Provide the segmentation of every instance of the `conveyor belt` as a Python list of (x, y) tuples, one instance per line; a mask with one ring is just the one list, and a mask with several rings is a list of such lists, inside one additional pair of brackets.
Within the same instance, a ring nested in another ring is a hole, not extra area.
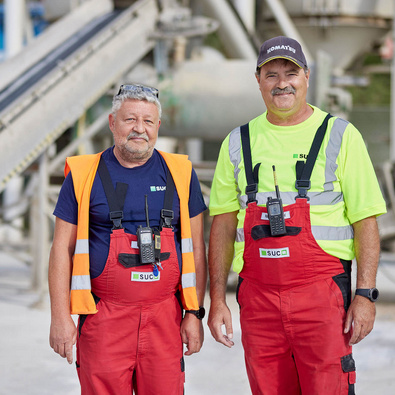
[(58, 48), (28, 70), (24, 74), (13, 81), (4, 89), (0, 93), (0, 113), (2, 111), (16, 100), (26, 91), (26, 87), (30, 87), (35, 84), (57, 66), (61, 62), (63, 61), (90, 39), (110, 23), (119, 15), (121, 11), (117, 10), (96, 19), (90, 23), (83, 29), (74, 35)]

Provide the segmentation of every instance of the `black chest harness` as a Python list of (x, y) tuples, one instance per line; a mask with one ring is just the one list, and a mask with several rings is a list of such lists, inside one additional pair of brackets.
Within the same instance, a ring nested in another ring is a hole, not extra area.
[[(318, 128), (311, 146), (306, 162), (300, 160), (296, 162), (296, 176), (295, 187), (298, 191), (298, 194), (295, 199), (302, 198), (309, 200), (307, 193), (311, 186), (310, 178), (321, 146), (327, 129), (328, 122), (332, 115), (328, 114), (319, 128)], [(257, 202), (256, 197), (258, 190), (259, 177), (258, 174), (261, 163), (257, 163), (253, 169), (252, 163), (249, 128), (249, 123), (241, 126), (241, 139), (247, 184), (245, 192), (248, 197), (247, 204), (253, 202)]]
[[(113, 229), (123, 229), (122, 223), (123, 215), (123, 209), (128, 187), (127, 183), (117, 182), (115, 190), (114, 188), (110, 174), (103, 158), (100, 158), (98, 169), (98, 172), (101, 179), (110, 211), (110, 219), (113, 223)], [(166, 188), (165, 192), (163, 209), (161, 211), (160, 227), (161, 229), (165, 227), (172, 228), (172, 220), (174, 219), (173, 202), (175, 187), (174, 181), (169, 170), (167, 172)]]
[[(99, 176), (100, 176), (109, 208), (109, 215), (113, 225), (112, 230), (125, 229), (122, 225), (124, 202), (125, 202), (128, 184), (117, 181), (116, 188), (114, 188), (110, 174), (103, 158), (100, 158), (98, 169)], [(173, 200), (175, 189), (174, 181), (168, 169), (167, 174), (166, 186), (163, 209), (161, 208), (160, 229), (154, 228), (152, 230), (155, 237), (154, 249), (155, 255), (155, 262), (151, 263), (155, 265), (169, 258), (170, 253), (166, 252), (161, 252), (160, 231), (164, 228), (172, 228), (172, 220), (174, 219)], [(118, 257), (120, 262), (123, 266), (128, 268), (142, 265), (140, 258), (138, 254), (132, 254), (120, 253)]]

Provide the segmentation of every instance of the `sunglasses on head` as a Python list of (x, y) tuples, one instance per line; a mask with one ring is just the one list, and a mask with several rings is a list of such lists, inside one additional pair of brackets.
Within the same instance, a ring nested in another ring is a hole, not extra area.
[(119, 91), (116, 96), (120, 95), (125, 92), (144, 92), (151, 95), (156, 97), (157, 99), (159, 96), (159, 90), (153, 87), (151, 87), (139, 84), (122, 84), (120, 87)]

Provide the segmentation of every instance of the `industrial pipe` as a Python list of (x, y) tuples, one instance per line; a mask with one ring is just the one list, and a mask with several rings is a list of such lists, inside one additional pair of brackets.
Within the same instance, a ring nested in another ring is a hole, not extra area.
[(221, 40), (224, 44), (227, 55), (233, 58), (238, 58), (247, 60), (251, 59), (256, 60), (257, 54), (247, 35), (233, 11), (226, 0), (218, 0), (214, 1), (210, 0), (202, 0), (201, 2), (205, 10), (205, 14), (219, 21), (220, 22), (219, 33)]

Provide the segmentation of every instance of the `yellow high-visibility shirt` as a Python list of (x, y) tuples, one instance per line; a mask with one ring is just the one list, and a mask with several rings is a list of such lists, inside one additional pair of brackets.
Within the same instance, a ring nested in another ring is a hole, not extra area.
[[(326, 133), (311, 176), (311, 187), (308, 191), (312, 231), (317, 242), (327, 253), (342, 259), (351, 260), (355, 257), (352, 224), (367, 217), (380, 215), (386, 212), (386, 205), (379, 187), (376, 175), (361, 134), (353, 125), (337, 117), (333, 117), (329, 120)], [(251, 153), (253, 167), (260, 162), (257, 200), (259, 205), (265, 205), (268, 196), (275, 197), (275, 192), (272, 166), (275, 165), (278, 184), (284, 206), (295, 202), (297, 191), (295, 187), (296, 174), (295, 167), (297, 161), (306, 159), (316, 132), (327, 114), (318, 108), (311, 106), (315, 112), (305, 121), (294, 126), (276, 126), (267, 121), (266, 112), (249, 122)], [(240, 128), (236, 128), (226, 138), (222, 144), (212, 185), (209, 208), (211, 216), (238, 211), (238, 230), (235, 245), (235, 256), (233, 267), (236, 272), (240, 272), (243, 266), (244, 235), (243, 230), (247, 197), (245, 191), (247, 185), (240, 136)]]

